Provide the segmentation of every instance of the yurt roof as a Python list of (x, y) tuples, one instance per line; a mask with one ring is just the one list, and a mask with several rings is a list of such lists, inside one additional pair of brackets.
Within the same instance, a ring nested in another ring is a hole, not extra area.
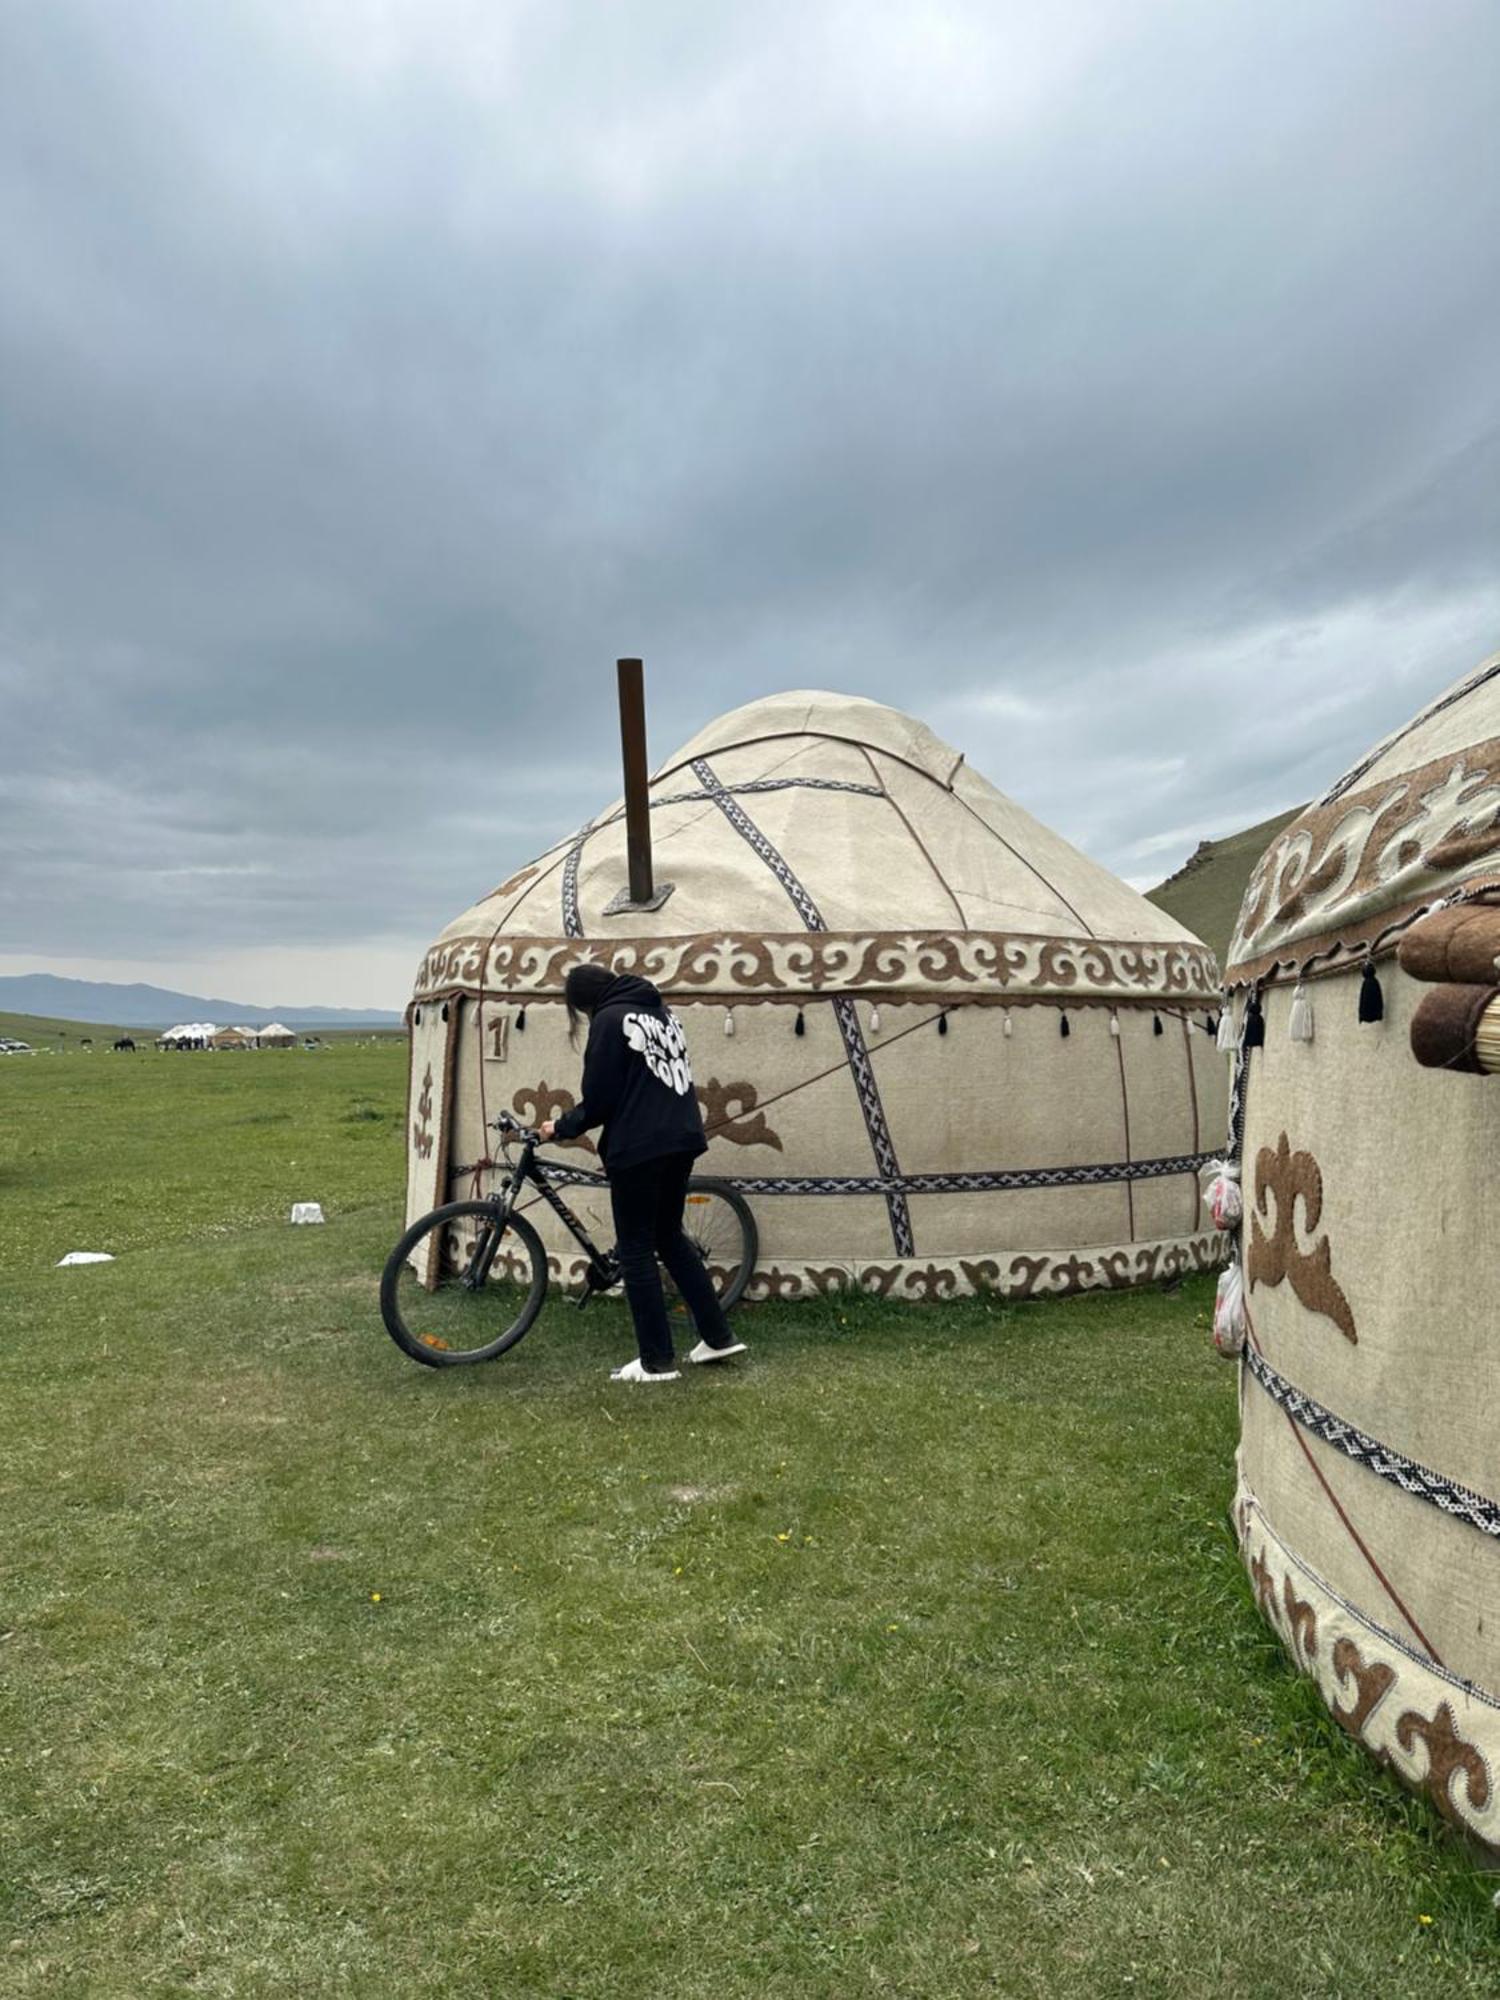
[[(449, 924), (423, 966), (418, 994), (500, 983), (555, 988), (567, 963), (585, 956), (627, 962), (667, 986), (713, 990), (755, 983), (750, 972), (728, 980), (725, 955), (780, 939), (800, 942), (800, 954), (780, 965), (776, 985), (909, 987), (924, 984), (915, 953), (962, 947), (975, 953), (969, 979), (980, 979), (1012, 938), (1114, 948), (1108, 974), (1075, 958), (1056, 984), (1118, 987), (1121, 953), (1136, 952), (1131, 990), (1205, 996), (1218, 985), (1212, 956), (1194, 935), (995, 788), (924, 724), (884, 704), (839, 694), (802, 691), (769, 696), (723, 715), (659, 765), (649, 787), (656, 883), (674, 887), (659, 910), (608, 912), (628, 878), (623, 801), (617, 800)], [(880, 967), (841, 982), (837, 965), (864, 947), (887, 950)], [(503, 966), (483, 962), (496, 940), (512, 941)], [(722, 949), (714, 967), (702, 957), (709, 940)], [(690, 943), (697, 953), (691, 965), (674, 947)], [(619, 948), (637, 940), (643, 950), (632, 959)], [(827, 940), (809, 951), (808, 932)]]
[(1327, 966), (1393, 947), (1401, 928), (1441, 901), (1500, 883), (1500, 660), (1498, 653), (1442, 693), (1405, 725), (1375, 745), (1273, 840), (1250, 878), (1229, 952), (1228, 977), (1236, 983)]

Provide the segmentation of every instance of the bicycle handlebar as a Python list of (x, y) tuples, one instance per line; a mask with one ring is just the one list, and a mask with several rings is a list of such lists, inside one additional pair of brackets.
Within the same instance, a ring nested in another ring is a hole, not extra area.
[(526, 1126), (508, 1113), (502, 1112), (491, 1123), (491, 1128), (529, 1143), (537, 1144), (541, 1143), (540, 1133), (534, 1128)]

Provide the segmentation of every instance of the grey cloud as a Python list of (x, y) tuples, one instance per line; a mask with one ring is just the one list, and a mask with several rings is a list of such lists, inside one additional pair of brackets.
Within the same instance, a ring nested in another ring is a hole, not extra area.
[(1125, 873), (1149, 876), (1163, 830), (1221, 831), (1314, 792), (1366, 742), (1499, 641), (1500, 397), (1492, 340), (1500, 294), (1500, 25), (1478, 0), (1378, 13), (1336, 0), (1278, 13), (1236, 6), (738, 10), (219, 5), (54, 5), (7, 14), (0, 378), (5, 402), (3, 634), (7, 848), (27, 856), (0, 905), (8, 949), (46, 955), (422, 936), (615, 789), (609, 661), (644, 651), (659, 751), (725, 706), (789, 684), (845, 686), (925, 713), (1005, 787)]

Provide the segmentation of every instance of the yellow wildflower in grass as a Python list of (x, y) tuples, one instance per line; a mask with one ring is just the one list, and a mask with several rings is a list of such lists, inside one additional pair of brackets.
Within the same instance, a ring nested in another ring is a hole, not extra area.
[(1423, 1926), (1431, 1926), (1435, 1920), (1430, 1914), (1424, 1913), (1420, 1913), (1418, 1919), (1419, 1923)]
[(381, 1593), (377, 1591), (370, 1594), (370, 1601), (376, 1604), (380, 1603), (382, 1599)]
[(780, 1532), (775, 1536), (775, 1540), (780, 1544), (785, 1544), (790, 1542), (792, 1538), (790, 1532)]

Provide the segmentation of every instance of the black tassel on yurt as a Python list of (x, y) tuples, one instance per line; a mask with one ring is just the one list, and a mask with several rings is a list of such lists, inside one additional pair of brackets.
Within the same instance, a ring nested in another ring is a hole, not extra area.
[(1060, 1035), (1065, 1038), (1071, 1035), (1071, 1028), (1066, 1012), (1060, 1013)]
[(1159, 1015), (1153, 1012), (1153, 1034), (1158, 1037), (1164, 1034), (1163, 1024)]
[(1364, 965), (1358, 1000), (1358, 1019), (1361, 1024), (1380, 1021), (1384, 1016), (1383, 994), (1373, 960), (1367, 960)]
[(799, 1008), (796, 1016), (794, 1032), (799, 1037), (805, 1036), (806, 1026), (803, 1010)]
[(940, 1035), (945, 1036), (949, 1033), (948, 1022), (948, 1018), (946, 1013), (941, 1013), (938, 1019), (938, 1031)]
[(1258, 988), (1252, 988), (1246, 1006), (1241, 1046), (1246, 1049), (1265, 1046), (1265, 1028)]
[(524, 1031), (526, 1023), (526, 1010), (524, 1006), (518, 1012), (515, 1021), (515, 1026), (518, 1031)]
[(1220, 1023), (1220, 1017), (1216, 1014), (1210, 1014), (1207, 1018), (1205, 1024), (1205, 1032), (1212, 1038), (1217, 1039)]

